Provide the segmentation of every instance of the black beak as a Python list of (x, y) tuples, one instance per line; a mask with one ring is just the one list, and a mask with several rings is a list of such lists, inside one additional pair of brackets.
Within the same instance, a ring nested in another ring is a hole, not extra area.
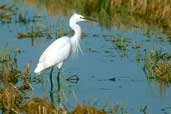
[(92, 21), (97, 22), (97, 20), (86, 17), (83, 17), (83, 19)]

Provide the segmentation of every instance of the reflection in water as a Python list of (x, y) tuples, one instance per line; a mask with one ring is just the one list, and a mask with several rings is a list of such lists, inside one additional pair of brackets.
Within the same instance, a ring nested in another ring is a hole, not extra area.
[[(54, 90), (53, 86), (54, 87), (53, 83), (53, 79), (52, 76), (54, 67), (52, 67), (50, 73), (50, 77), (49, 75), (50, 79), (50, 86), (51, 84), (50, 96), (51, 100), (54, 104), (54, 96), (55, 98), (54, 94), (55, 94)], [(61, 89), (60, 80), (60, 74), (61, 70), (59, 68), (57, 75), (57, 95), (58, 101), (57, 99), (58, 103), (60, 103), (60, 87)]]
[(53, 83), (52, 76), (53, 70), (54, 68), (52, 66), (50, 73), (50, 77), (49, 75), (50, 79), (51, 88), (50, 93), (50, 97), (53, 104), (54, 102), (54, 98), (53, 87)]
[(58, 70), (57, 79), (58, 89), (57, 89), (59, 93), (60, 91), (60, 75), (61, 69)]
[(52, 92), (53, 90), (53, 84), (52, 75), (54, 67), (52, 67), (50, 73), (50, 77), (49, 75), (50, 79), (51, 89)]
[[(110, 0), (96, 0), (98, 1), (86, 0), (88, 1), (80, 0), (71, 1), (65, 0), (45, 0), (43, 3), (41, 0), (34, 2), (34, 0), (28, 0), (28, 5), (32, 7), (32, 6), (36, 6), (39, 12), (46, 11), (46, 13), (50, 16), (54, 17), (57, 16), (70, 15), (74, 13), (75, 12), (77, 12), (85, 16), (92, 16), (98, 18), (99, 23), (106, 26), (110, 27), (112, 25), (113, 21), (113, 17), (111, 11), (113, 11), (114, 7), (112, 7), (112, 1)], [(39, 7), (39, 6), (43, 6), (44, 7)], [(42, 8), (44, 9), (39, 9)]]
[(79, 79), (79, 76), (77, 75), (73, 75), (71, 76), (67, 78), (66, 77), (66, 81), (73, 83), (78, 83)]
[(59, 16), (64, 14), (66, 15), (70, 15), (74, 12), (76, 12), (80, 13), (84, 15), (91, 16), (98, 18), (100, 24), (109, 27), (113, 26), (113, 25), (118, 27), (122, 29), (124, 28), (125, 29), (130, 30), (130, 27), (135, 27), (135, 29), (138, 27), (144, 28), (145, 31), (147, 31), (154, 27), (158, 29), (160, 32), (161, 28), (162, 28), (165, 33), (169, 32), (167, 28), (170, 28), (170, 17), (171, 19), (170, 12), (171, 8), (170, 7), (170, 3), (168, 0), (164, 0), (165, 2), (160, 1), (162, 0), (156, 1), (149, 1), (148, 5), (146, 0), (145, 0), (141, 2), (132, 0), (127, 0), (125, 3), (125, 0), (73, 0), (75, 1), (71, 0), (70, 1), (66, 0), (44, 0), (42, 3), (42, 0), (26, 0), (27, 4), (32, 7), (32, 6), (36, 6), (39, 12), (42, 12), (42, 7), (44, 12), (44, 10), (45, 10), (49, 16)]
[(60, 87), (61, 89), (60, 84), (60, 77), (61, 69), (58, 69), (57, 78), (57, 84), (58, 86), (57, 91), (58, 103), (60, 103)]
[(161, 96), (165, 96), (166, 95), (166, 91), (169, 85), (167, 84), (163, 81), (157, 81), (158, 83), (158, 85), (160, 89), (160, 94)]

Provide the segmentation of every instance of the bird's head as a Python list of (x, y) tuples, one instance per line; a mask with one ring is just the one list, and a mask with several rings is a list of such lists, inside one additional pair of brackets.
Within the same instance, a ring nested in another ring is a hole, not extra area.
[(71, 17), (70, 19), (70, 23), (75, 23), (83, 21), (88, 21), (88, 20), (92, 21), (96, 21), (96, 20), (88, 18), (76, 13), (74, 13)]

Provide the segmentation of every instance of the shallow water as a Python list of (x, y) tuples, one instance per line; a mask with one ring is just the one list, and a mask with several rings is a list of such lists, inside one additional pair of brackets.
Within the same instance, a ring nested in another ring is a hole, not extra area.
[[(93, 102), (98, 101), (96, 105), (100, 108), (103, 107), (105, 102), (108, 101), (107, 109), (118, 103), (124, 106), (125, 110), (132, 114), (135, 114), (139, 113), (141, 108), (147, 105), (147, 109), (150, 114), (161, 114), (163, 108), (171, 107), (171, 87), (162, 88), (160, 84), (154, 80), (151, 81), (147, 80), (142, 68), (144, 63), (140, 60), (139, 64), (136, 60), (136, 55), (144, 53), (144, 50), (149, 50), (162, 48), (162, 52), (169, 52), (171, 47), (166, 35), (163, 33), (158, 31), (152, 30), (146, 35), (143, 29), (137, 28), (126, 30), (120, 29), (114, 26), (110, 30), (93, 22), (86, 22), (84, 23), (80, 23), (82, 30), (84, 34), (80, 43), (83, 53), (79, 53), (77, 57), (69, 59), (63, 66), (61, 77), (61, 88), (66, 97), (65, 99), (61, 94), (61, 104), (69, 104), (73, 106), (79, 101), (84, 103), (93, 105)], [(0, 22), (0, 41), (1, 43), (0, 48), (8, 47), (10, 50), (18, 48), (22, 49), (23, 53), (19, 56), (18, 61), (20, 68), (24, 68), (25, 64), (31, 61), (32, 65), (31, 72), (31, 77), (38, 77), (33, 72), (34, 69), (38, 61), (39, 57), (45, 48), (58, 37), (65, 33), (71, 34), (68, 24), (69, 17), (64, 14), (61, 16), (56, 16), (52, 17), (47, 14), (43, 5), (38, 8), (34, 6), (29, 6), (27, 2), (18, 1), (15, 3), (8, 3), (13, 4), (18, 8), (16, 14), (12, 18), (11, 22), (5, 23)], [(49, 95), (50, 88), (49, 77), (49, 70), (47, 70), (39, 77), (43, 81), (36, 83), (32, 82), (34, 90), (33, 96), (42, 96), (50, 98)], [(33, 38), (17, 39), (19, 33), (26, 33), (32, 31), (32, 27), (35, 31), (39, 29), (45, 33), (47, 31), (51, 33), (51, 38), (48, 38), (46, 34), (44, 36), (37, 38)], [(124, 37), (128, 46), (126, 50), (117, 49), (114, 43), (112, 43), (112, 38)], [(80, 80), (76, 83), (72, 83), (65, 80), (67, 77), (77, 75)], [(140, 48), (134, 49), (131, 42), (136, 41), (140, 44)], [(56, 88), (56, 75), (57, 71), (55, 68), (53, 80)], [(22, 15), (25, 20), (21, 20)], [(55, 104), (58, 105), (57, 101)]]

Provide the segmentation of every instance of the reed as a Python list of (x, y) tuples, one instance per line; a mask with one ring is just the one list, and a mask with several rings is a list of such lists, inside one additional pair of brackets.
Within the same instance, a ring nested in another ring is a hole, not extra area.
[[(124, 25), (128, 25), (131, 23), (132, 25), (137, 24), (145, 25), (158, 25), (163, 28), (165, 29), (169, 27), (170, 29), (171, 25), (171, 21), (170, 23), (171, 17), (171, 4), (170, 0), (70, 0), (72, 1), (64, 0), (45, 0), (44, 5), (45, 3), (45, 8), (49, 15), (53, 16), (57, 16), (65, 14), (70, 16), (72, 12), (77, 12), (82, 14), (85, 15), (94, 17), (98, 19), (100, 24), (108, 26), (112, 26), (114, 24), (120, 25), (120, 24)], [(41, 0), (37, 1), (38, 0), (29, 0), (29, 5), (37, 3), (37, 5), (40, 9)], [(129, 23), (127, 20), (125, 23), (125, 19), (129, 20)], [(36, 1), (35, 3), (33, 2)]]

